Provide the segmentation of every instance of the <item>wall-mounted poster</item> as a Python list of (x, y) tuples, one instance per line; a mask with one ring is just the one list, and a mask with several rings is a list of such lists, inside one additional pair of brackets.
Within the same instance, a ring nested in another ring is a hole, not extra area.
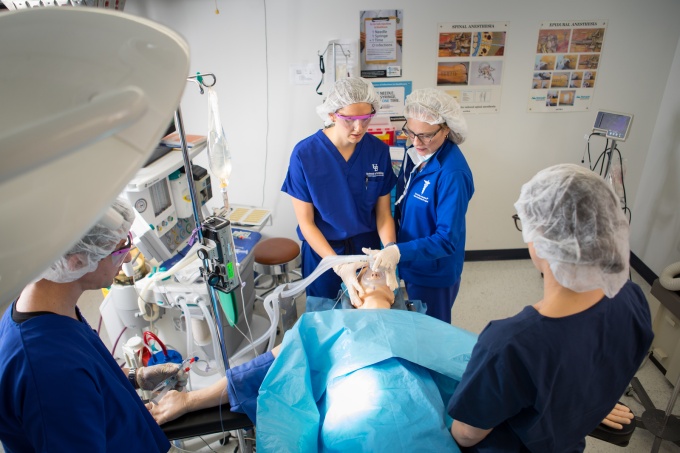
[(536, 45), (536, 52), (528, 106), (530, 112), (553, 112), (584, 111), (589, 109), (597, 82), (598, 72), (606, 27), (606, 21), (595, 20), (591, 21), (571, 21), (545, 22), (541, 24)]
[(506, 38), (508, 24), (504, 22), (493, 23), (438, 23), (438, 35), (436, 83), (438, 87), (458, 100), (464, 112), (485, 113), (497, 113), (500, 106), (501, 88)]
[(378, 115), (388, 117), (390, 121), (405, 121), (404, 112), (405, 99), (412, 91), (412, 81), (395, 81), (391, 82), (372, 82), (381, 99), (381, 106)]
[(360, 52), (361, 76), (367, 78), (392, 77), (401, 77), (402, 69), (403, 11), (394, 9), (382, 10), (360, 11)]

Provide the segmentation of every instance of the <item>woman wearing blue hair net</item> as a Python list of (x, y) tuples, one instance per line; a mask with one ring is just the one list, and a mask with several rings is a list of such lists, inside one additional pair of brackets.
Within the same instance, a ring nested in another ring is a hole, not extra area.
[[(358, 254), (363, 247), (380, 248), (380, 243), (393, 243), (396, 238), (390, 203), (390, 193), (396, 182), (389, 154), (389, 147), (373, 135), (366, 133), (371, 119), (380, 107), (380, 98), (370, 82), (361, 78), (344, 78), (338, 80), (323, 104), (317, 107), (317, 113), (324, 121), (325, 128), (296, 144), (291, 156), (288, 172), (281, 190), (291, 196), (298, 224), (297, 232), (302, 243), (301, 252), (303, 277), (310, 275), (325, 256)], [(357, 266), (353, 263), (339, 264), (324, 274), (307, 287), (306, 295), (335, 299), (341, 282), (345, 282), (352, 304), (359, 304), (358, 294), (362, 291), (356, 276)]]
[(120, 368), (96, 333), (82, 316), (77, 306), (78, 298), (87, 290), (97, 290), (110, 285), (128, 257), (131, 246), (130, 226), (135, 215), (127, 201), (117, 200), (104, 216), (75, 244), (34, 282), (28, 285), (5, 313), (0, 322), (0, 408), (0, 439), (6, 452), (59, 451), (85, 452), (102, 451), (129, 451), (131, 441), (136, 451), (167, 452), (170, 448), (169, 442), (142, 403), (134, 388), (151, 390), (168, 377), (177, 373), (178, 364), (165, 364), (142, 368), (135, 372)]
[(460, 385), (449, 403), (448, 412), (454, 419), (452, 434), (458, 443), (473, 452), (576, 452), (585, 449), (585, 436), (600, 423), (624, 392), (648, 351), (653, 337), (649, 306), (640, 288), (629, 279), (628, 223), (619, 205), (619, 200), (609, 185), (595, 173), (576, 165), (562, 164), (541, 171), (522, 187), (520, 196), (515, 205), (521, 224), (521, 231), (535, 265), (544, 275), (544, 298), (511, 318), (490, 322), (480, 335)]

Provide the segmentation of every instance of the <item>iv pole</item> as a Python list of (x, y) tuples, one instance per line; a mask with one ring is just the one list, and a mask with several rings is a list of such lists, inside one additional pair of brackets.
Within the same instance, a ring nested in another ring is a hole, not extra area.
[[(203, 235), (201, 227), (203, 223), (203, 217), (197, 202), (196, 190), (193, 181), (193, 170), (191, 160), (188, 151), (180, 105), (176, 110), (174, 118), (175, 126), (179, 135), (186, 176), (188, 180), (188, 184), (190, 193), (194, 221), (195, 221), (198, 240), (202, 245), (206, 245)], [(218, 302), (213, 289), (206, 281), (215, 319), (218, 325), (218, 333), (222, 358), (225, 369), (229, 368), (228, 356), (224, 336), (223, 324), (219, 312)], [(201, 95), (204, 91), (203, 86), (212, 87), (216, 82), (216, 77), (212, 74), (199, 74), (186, 79), (198, 84)], [(211, 76), (213, 80), (212, 84), (208, 85), (204, 82), (203, 77)], [(203, 258), (205, 268), (209, 269), (209, 264), (207, 257)]]
[[(195, 221), (198, 240), (202, 245), (206, 245), (203, 235), (201, 227), (203, 223), (203, 218), (197, 202), (196, 190), (193, 181), (193, 170), (191, 160), (188, 151), (180, 105), (176, 110), (174, 118), (175, 126), (179, 135), (186, 176), (188, 180), (188, 184), (190, 193), (194, 221)], [(218, 301), (211, 286), (206, 282), (210, 296), (211, 302), (218, 328), (218, 332), (222, 357), (225, 369), (229, 368), (228, 358), (226, 344), (224, 340), (224, 334), (223, 325), (219, 311)], [(199, 74), (187, 78), (187, 80), (198, 84), (201, 94), (205, 94), (203, 87), (211, 87), (215, 85), (216, 81), (216, 77), (212, 74)], [(203, 77), (212, 77), (213, 80), (211, 84), (206, 84)], [(205, 268), (209, 269), (209, 264), (207, 257), (203, 259)]]
[[(188, 182), (194, 221), (196, 225), (196, 232), (198, 240), (202, 245), (206, 245), (205, 239), (202, 230), (202, 226), (204, 222), (200, 209), (198, 205), (195, 186), (193, 180), (193, 169), (187, 146), (181, 109), (178, 104), (174, 117), (174, 121), (180, 140), (185, 172)], [(214, 318), (217, 324), (217, 329), (222, 359), (225, 370), (229, 368), (229, 362), (224, 333), (224, 328), (220, 313), (220, 309), (215, 291), (206, 278), (206, 284), (210, 298)], [(201, 94), (204, 94), (204, 87), (211, 87), (215, 85), (216, 81), (215, 75), (210, 73), (187, 77), (187, 81), (197, 83)], [(237, 436), (240, 450), (247, 453), (252, 451), (249, 444), (246, 443), (242, 430), (237, 430)], [(207, 253), (202, 253), (199, 249), (199, 256), (203, 261), (204, 270), (210, 269), (210, 263)], [(208, 77), (212, 77), (212, 83), (208, 84), (204, 80)]]

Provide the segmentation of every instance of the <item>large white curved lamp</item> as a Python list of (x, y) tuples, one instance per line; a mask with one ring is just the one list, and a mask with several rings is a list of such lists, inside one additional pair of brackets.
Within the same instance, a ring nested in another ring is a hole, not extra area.
[(0, 13), (0, 166), (0, 313), (20, 292), (23, 287), (36, 277), (90, 228), (147, 159), (171, 121), (181, 98), (189, 68), (189, 47), (178, 34), (154, 22), (126, 14), (93, 8), (54, 7)]

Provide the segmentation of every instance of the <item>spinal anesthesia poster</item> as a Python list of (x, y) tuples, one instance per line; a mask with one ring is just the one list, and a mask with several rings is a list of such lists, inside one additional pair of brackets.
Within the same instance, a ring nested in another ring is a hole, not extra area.
[(436, 81), (437, 87), (456, 98), (464, 112), (481, 113), (497, 113), (500, 107), (501, 88), (504, 69), (505, 47), (508, 23), (504, 22), (489, 22), (485, 23), (438, 23), (438, 31)]

